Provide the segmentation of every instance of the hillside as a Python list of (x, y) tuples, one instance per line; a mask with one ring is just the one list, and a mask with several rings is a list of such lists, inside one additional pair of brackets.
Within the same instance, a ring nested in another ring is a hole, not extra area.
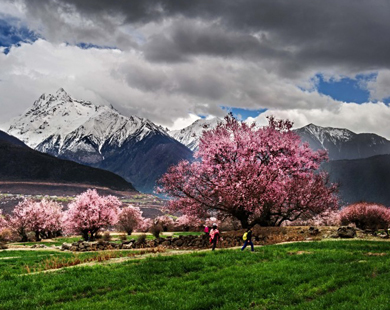
[(115, 173), (132, 183), (137, 190), (145, 192), (153, 192), (156, 182), (169, 167), (183, 159), (192, 159), (192, 153), (188, 148), (174, 139), (161, 127), (146, 119), (135, 116), (124, 116), (112, 107), (101, 105), (95, 105), (90, 102), (73, 98), (61, 88), (54, 94), (43, 94), (24, 114), (10, 122), (8, 132), (21, 140), (34, 149), (60, 158), (74, 161), (82, 164), (104, 169)]
[[(129, 183), (119, 176), (107, 171), (90, 167), (84, 166), (80, 164), (66, 160), (59, 159), (49, 155), (41, 153), (19, 144), (14, 141), (10, 142), (5, 139), (0, 139), (0, 181), (22, 181), (45, 182), (59, 183), (84, 184), (95, 186), (106, 187), (114, 190), (127, 191), (135, 191), (134, 187)], [(4, 136), (5, 134), (0, 132)]]
[(367, 158), (351, 160), (341, 160), (333, 161), (323, 164), (323, 168), (329, 172), (331, 181), (339, 183), (340, 187), (340, 196), (343, 202), (347, 204), (362, 201), (375, 202), (390, 206), (390, 155), (379, 155)]

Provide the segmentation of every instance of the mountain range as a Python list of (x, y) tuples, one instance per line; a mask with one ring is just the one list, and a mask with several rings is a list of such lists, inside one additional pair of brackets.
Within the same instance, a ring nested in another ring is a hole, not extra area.
[[(72, 98), (64, 89), (59, 89), (55, 95), (44, 94), (21, 116), (11, 121), (8, 133), (22, 140), (19, 146), (23, 148), (23, 143), (41, 152), (82, 164), (107, 170), (119, 175), (133, 184), (136, 189), (145, 192), (152, 192), (156, 184), (156, 180), (171, 166), (183, 159), (192, 159), (192, 152), (196, 150), (203, 131), (215, 128), (222, 119), (200, 119), (183, 129), (170, 132), (146, 119), (135, 116), (125, 117), (112, 107), (95, 105), (90, 102)], [(330, 173), (331, 181), (340, 183), (340, 195), (343, 202), (348, 203), (364, 200), (381, 202), (390, 205), (390, 190), (386, 187), (390, 182), (390, 141), (375, 134), (365, 133), (357, 134), (347, 129), (315, 126), (310, 124), (294, 131), (315, 150), (323, 149), (328, 151), (330, 161), (322, 166)]]
[(143, 192), (152, 192), (155, 186), (155, 181), (172, 165), (177, 164), (180, 160), (192, 158), (192, 152), (186, 147), (174, 139), (161, 127), (146, 119), (135, 116), (126, 117), (122, 115), (111, 106), (95, 105), (88, 101), (80, 100), (71, 97), (62, 87), (55, 95), (44, 94), (23, 114), (11, 122), (8, 133), (18, 138), (34, 149), (60, 158), (111, 171), (121, 176), (133, 184), (136, 189)]
[[(378, 135), (370, 133), (365, 133), (357, 134), (347, 129), (317, 126), (312, 124), (294, 130), (300, 137), (303, 142), (307, 142), (313, 150), (322, 149), (328, 151), (329, 160), (354, 159), (365, 158), (378, 155), (390, 154), (390, 141)], [(204, 130), (209, 130), (215, 128), (219, 122), (223, 122), (223, 119), (215, 118), (211, 119), (199, 119), (189, 126), (180, 130), (171, 131), (170, 135), (185, 145), (193, 151), (197, 150), (199, 140)]]

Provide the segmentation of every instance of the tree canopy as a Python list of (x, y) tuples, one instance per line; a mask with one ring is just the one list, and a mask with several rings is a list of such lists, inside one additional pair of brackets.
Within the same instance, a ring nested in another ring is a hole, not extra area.
[(260, 128), (240, 122), (230, 115), (214, 129), (204, 132), (200, 140), (199, 149), (194, 155), (195, 162), (181, 161), (178, 165), (171, 167), (159, 181), (160, 185), (158, 191), (172, 197), (169, 207), (174, 211), (179, 211), (184, 214), (206, 217), (215, 214), (237, 218), (244, 228), (258, 224), (265, 226), (279, 226), (285, 221), (293, 221), (301, 217), (314, 216), (338, 207), (337, 186), (329, 183), (327, 173), (318, 171), (322, 162), (328, 159), (325, 151), (312, 151), (307, 144), (303, 144), (298, 135), (291, 131), (292, 123), (287, 120), (277, 120), (270, 116), (268, 126)]

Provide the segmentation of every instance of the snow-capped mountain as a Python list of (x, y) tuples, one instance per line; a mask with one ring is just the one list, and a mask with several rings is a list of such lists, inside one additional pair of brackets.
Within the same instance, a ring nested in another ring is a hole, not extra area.
[(189, 126), (179, 130), (170, 131), (169, 134), (175, 139), (186, 146), (193, 151), (194, 151), (198, 148), (199, 140), (202, 135), (203, 131), (207, 131), (212, 129), (216, 127), (218, 123), (223, 121), (223, 119), (217, 118), (211, 119), (201, 119), (197, 120)]
[[(8, 133), (18, 138), (34, 149), (62, 158), (105, 169), (117, 173), (132, 183), (138, 190), (151, 192), (155, 181), (169, 166), (184, 158), (190, 158), (193, 153), (175, 140), (161, 127), (146, 119), (135, 116), (126, 117), (122, 115), (112, 107), (102, 105), (98, 106), (88, 101), (78, 100), (72, 97), (61, 88), (57, 91), (55, 95), (45, 94), (35, 101), (31, 109), (11, 122)], [(156, 156), (160, 158), (157, 162), (153, 160)], [(151, 152), (144, 147), (149, 147), (154, 151)], [(128, 158), (133, 158), (129, 162)]]
[[(310, 124), (301, 128), (294, 130), (301, 138), (303, 142), (308, 142), (311, 148), (315, 150), (322, 149), (327, 150), (330, 160), (366, 158), (372, 156), (386, 154), (390, 154), (390, 141), (378, 135), (367, 133), (357, 134), (347, 129), (343, 129), (328, 127), (322, 127)], [(171, 136), (185, 145), (193, 151), (198, 147), (199, 139), (203, 131), (215, 128), (220, 119), (213, 119), (211, 120), (198, 120), (189, 126), (180, 130), (170, 132)]]
[(55, 95), (43, 94), (24, 115), (15, 120), (9, 129), (8, 133), (19, 138), (31, 147), (39, 151), (85, 163), (97, 163), (104, 159), (102, 147), (121, 147), (125, 141), (130, 138), (139, 141), (152, 132), (158, 132), (164, 135), (165, 131), (148, 120), (134, 116), (128, 118), (120, 114), (113, 108), (102, 105), (97, 107), (90, 102), (71, 98), (61, 87)]
[(324, 149), (328, 151), (329, 157), (330, 160), (351, 159), (356, 159), (365, 158), (377, 155), (390, 154), (390, 141), (376, 134), (366, 133), (357, 134), (347, 129), (334, 128), (330, 127), (321, 127), (313, 124), (310, 124), (306, 126), (295, 130), (304, 142), (308, 142), (311, 148), (315, 150)]

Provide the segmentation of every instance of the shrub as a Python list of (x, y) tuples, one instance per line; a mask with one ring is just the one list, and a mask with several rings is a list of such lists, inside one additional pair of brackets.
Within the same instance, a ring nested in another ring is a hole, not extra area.
[(140, 244), (142, 244), (146, 242), (146, 234), (142, 234), (138, 236), (137, 242)]
[(161, 226), (163, 231), (169, 231), (173, 230), (174, 225), (174, 221), (170, 216), (166, 215), (162, 215), (154, 219), (154, 224), (153, 226), (159, 225)]
[(387, 230), (390, 220), (390, 211), (383, 205), (364, 202), (353, 204), (346, 207), (340, 211), (340, 220), (342, 225), (353, 224), (358, 228), (365, 230), (371, 230), (374, 232), (378, 229), (383, 229)]
[(161, 236), (159, 236), (162, 231), (163, 231), (163, 228), (159, 223), (155, 223), (157, 224), (152, 225), (150, 229), (150, 231), (155, 238), (157, 239)]
[(103, 240), (106, 241), (111, 241), (112, 237), (111, 238), (110, 232), (106, 231), (107, 232), (104, 232), (103, 236)]

